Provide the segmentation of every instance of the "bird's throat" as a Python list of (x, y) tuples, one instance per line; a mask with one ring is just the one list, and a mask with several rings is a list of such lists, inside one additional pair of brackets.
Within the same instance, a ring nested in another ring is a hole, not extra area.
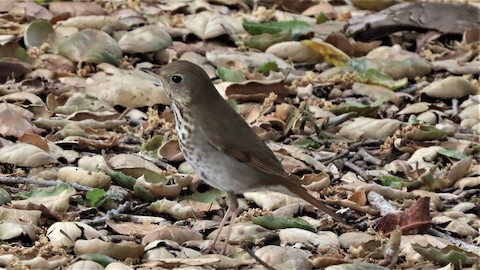
[(183, 146), (188, 143), (188, 141), (191, 137), (194, 130), (193, 120), (191, 114), (186, 110), (184, 108), (181, 104), (172, 103), (172, 109), (174, 113), (175, 118), (175, 122), (178, 139), (181, 146)]

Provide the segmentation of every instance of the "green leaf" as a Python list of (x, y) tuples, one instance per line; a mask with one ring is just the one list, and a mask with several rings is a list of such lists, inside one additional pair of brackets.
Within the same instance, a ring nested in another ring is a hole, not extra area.
[(295, 107), (291, 106), (289, 109), (289, 113), (287, 118), (286, 120), (286, 124), (284, 128), (283, 133), (286, 135), (291, 129), (296, 121), (300, 119), (302, 117), (302, 113), (297, 109)]
[(242, 23), (245, 30), (249, 33), (253, 35), (266, 34), (264, 33), (270, 34), (274, 34), (290, 32), (293, 40), (298, 40), (300, 36), (305, 35), (313, 31), (312, 26), (308, 23), (304, 21), (298, 20), (282, 21), (276, 22), (262, 23), (258, 23), (250, 21), (244, 19)]
[(276, 229), (291, 228), (298, 228), (314, 232), (315, 230), (308, 222), (303, 219), (299, 218), (283, 218), (264, 216), (260, 216), (258, 217), (253, 217), (252, 220), (253, 223), (272, 230)]
[(151, 151), (157, 151), (161, 146), (163, 142), (164, 137), (161, 135), (156, 135), (153, 137), (145, 143), (143, 143), (141, 148), (142, 150)]
[(265, 33), (266, 34), (255, 35), (244, 38), (239, 39), (236, 41), (236, 45), (239, 46), (244, 45), (250, 48), (254, 48), (259, 50), (264, 51), (271, 46), (278, 43), (292, 40), (290, 32), (283, 32), (275, 34), (271, 34)]
[(146, 182), (147, 182), (155, 184), (164, 183), (162, 184), (166, 184), (170, 181), (163, 175), (149, 170), (145, 170), (143, 175)]
[(363, 103), (354, 102), (350, 102), (342, 103), (336, 106), (332, 107), (330, 111), (335, 114), (339, 115), (352, 112), (357, 113), (358, 116), (375, 117), (377, 109), (383, 104), (385, 100), (382, 98), (377, 100), (373, 103), (369, 105), (361, 104)]
[(426, 259), (435, 262), (439, 264), (444, 265), (451, 263), (457, 266), (470, 266), (479, 258), (475, 254), (468, 252), (457, 247), (458, 246), (449, 245), (444, 248), (440, 249), (431, 245), (424, 247), (416, 243), (412, 243), (411, 245), (414, 250), (420, 254)]
[(422, 181), (410, 181), (410, 180), (395, 176), (391, 175), (382, 175), (380, 179), (381, 182), (383, 186), (395, 187), (396, 188), (401, 188), (405, 187), (410, 190), (418, 188), (422, 185)]
[(26, 199), (36, 197), (47, 197), (59, 195), (66, 191), (74, 194), (76, 193), (75, 189), (68, 184), (66, 183), (62, 183), (58, 185), (53, 187), (48, 187), (34, 188), (31, 190), (27, 192), (23, 192), (17, 193), (17, 197), (22, 199)]
[(156, 199), (154, 195), (146, 188), (144, 186), (136, 185), (133, 188), (134, 191), (136, 196), (142, 201), (145, 202), (152, 202), (156, 201)]
[(26, 28), (24, 34), (24, 42), (27, 49), (32, 49), (30, 48), (36, 47), (40, 48), (44, 43), (49, 43), (49, 52), (56, 52), (57, 41), (57, 37), (54, 29), (50, 22), (43, 20), (35, 20), (28, 24)]
[(383, 98), (379, 98), (369, 105), (372, 108), (377, 108), (381, 106), (381, 105), (385, 103), (385, 99)]
[(369, 84), (373, 84), (383, 86), (392, 90), (397, 90), (406, 86), (408, 82), (408, 78), (404, 78), (399, 80), (394, 80), (391, 76), (376, 69), (369, 68), (371, 69), (367, 69), (364, 73), (357, 73), (357, 75), (358, 81), (364, 83)]
[(303, 148), (311, 148), (315, 149), (319, 148), (319, 144), (317, 142), (310, 139), (302, 138), (303, 139), (299, 139), (293, 142), (292, 141), (292, 145), (297, 146)]
[(319, 12), (321, 13), (317, 16), (316, 20), (316, 24), (322, 24), (329, 21), (329, 19), (323, 12)]
[(434, 175), (434, 173), (437, 168), (437, 166), (433, 166), (433, 167), (429, 169), (429, 171), (425, 173), (420, 176), (420, 180), (426, 185), (428, 186), (432, 186), (436, 181), (437, 179)]
[(18, 44), (13, 42), (8, 42), (5, 44), (0, 44), (0, 58), (9, 57), (15, 58), (27, 63), (32, 61), (30, 60), (26, 50)]
[(351, 0), (350, 3), (355, 7), (364, 10), (368, 10), (377, 12), (388, 8), (397, 3), (394, 1), (389, 1), (369, 0)]
[(185, 161), (186, 162), (183, 162), (179, 165), (178, 170), (179, 173), (188, 174), (195, 174), (195, 171), (193, 167), (189, 163)]
[(447, 157), (454, 158), (460, 160), (468, 158), (468, 156), (460, 152), (453, 150), (443, 148), (437, 151), (437, 152), (442, 155)]
[(243, 81), (245, 80), (245, 76), (243, 72), (239, 70), (232, 70), (219, 66), (217, 69), (217, 74), (222, 81), (239, 82)]
[(115, 184), (128, 189), (133, 190), (136, 180), (135, 178), (124, 174), (120, 172), (115, 171), (110, 169), (106, 169), (106, 174), (110, 176)]
[(0, 187), (0, 206), (2, 206), (3, 205), (11, 202), (11, 197), (9, 193), (4, 189)]
[(269, 61), (255, 68), (255, 71), (261, 73), (266, 76), (268, 76), (271, 70), (272, 71), (279, 71), (279, 69), (277, 63), (274, 61)]
[(479, 153), (480, 151), (480, 144), (477, 145), (473, 147), (472, 148), (472, 152), (475, 153)]
[(408, 119), (408, 123), (411, 124), (418, 124), (419, 122), (416, 116), (417, 115), (411, 114)]
[(369, 69), (373, 68), (377, 68), (377, 64), (376, 66), (375, 63), (366, 58), (357, 58), (355, 59), (350, 59), (348, 62), (348, 67), (359, 73), (364, 73)]
[(106, 192), (102, 189), (97, 188), (93, 188), (93, 189), (87, 192), (86, 197), (89, 201), (91, 206), (93, 207), (98, 206), (97, 204), (102, 197), (103, 196), (104, 196)]
[(188, 200), (197, 201), (205, 203), (210, 203), (215, 202), (218, 198), (226, 196), (226, 192), (215, 189), (210, 190), (202, 193), (198, 192), (193, 193), (190, 195), (182, 197), (181, 200)]
[(422, 141), (435, 140), (440, 139), (448, 135), (446, 131), (438, 129), (432, 126), (424, 125), (420, 125), (419, 124), (418, 129), (414, 129), (414, 130), (407, 133), (406, 136), (408, 139)]
[(81, 259), (86, 260), (90, 260), (98, 263), (105, 267), (106, 267), (108, 264), (113, 263), (118, 261), (108, 256), (100, 254), (83, 254), (78, 257)]

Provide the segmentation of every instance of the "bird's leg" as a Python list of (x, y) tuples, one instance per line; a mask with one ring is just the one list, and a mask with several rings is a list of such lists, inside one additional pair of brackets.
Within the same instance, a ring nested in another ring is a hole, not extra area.
[(217, 241), (218, 240), (222, 230), (225, 224), (228, 219), (228, 218), (231, 214), (231, 209), (229, 206), (220, 224), (217, 232), (213, 240), (213, 243), (210, 245), (214, 248)]
[(225, 255), (229, 240), (232, 229), (235, 222), (235, 220), (239, 213), (240, 208), (239, 207), (238, 201), (235, 194), (232, 192), (228, 192), (227, 194), (227, 198), (229, 206), (229, 210), (231, 210), (231, 216), (229, 225), (226, 233), (224, 245), (221, 252), (222, 255)]
[(228, 244), (228, 238), (230, 234), (231, 229), (231, 225), (238, 214), (238, 202), (234, 193), (232, 192), (227, 192), (227, 202), (228, 208), (219, 226), (218, 231), (216, 234), (212, 243), (210, 246), (209, 250), (215, 249), (216, 243), (218, 240), (221, 234), (222, 230), (230, 216), (232, 216), (232, 218), (228, 229), (227, 230), (227, 237), (225, 240), (225, 245), (222, 251), (223, 254), (226, 247)]

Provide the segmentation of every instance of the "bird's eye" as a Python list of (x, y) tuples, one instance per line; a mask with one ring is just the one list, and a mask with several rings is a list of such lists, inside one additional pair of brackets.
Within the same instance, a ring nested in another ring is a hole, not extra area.
[(177, 84), (183, 81), (183, 77), (180, 75), (173, 75), (171, 79), (173, 82)]

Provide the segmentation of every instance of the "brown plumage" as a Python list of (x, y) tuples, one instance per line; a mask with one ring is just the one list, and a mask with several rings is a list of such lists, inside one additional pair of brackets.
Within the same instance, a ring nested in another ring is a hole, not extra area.
[[(228, 215), (232, 213), (232, 223), (238, 212), (238, 204), (235, 194), (249, 191), (268, 190), (281, 192), (290, 195), (294, 195), (303, 199), (340, 222), (345, 223), (345, 221), (326, 205), (312, 196), (299, 184), (291, 180), (274, 154), (258, 137), (238, 113), (233, 110), (217, 91), (207, 75), (201, 67), (186, 61), (178, 61), (167, 65), (159, 70), (158, 78), (172, 101), (172, 107), (175, 115), (177, 131), (181, 148), (187, 161), (193, 166), (206, 183), (228, 193), (229, 208), (222, 222), (221, 227), (227, 221)], [(230, 232), (227, 232), (227, 241)]]

